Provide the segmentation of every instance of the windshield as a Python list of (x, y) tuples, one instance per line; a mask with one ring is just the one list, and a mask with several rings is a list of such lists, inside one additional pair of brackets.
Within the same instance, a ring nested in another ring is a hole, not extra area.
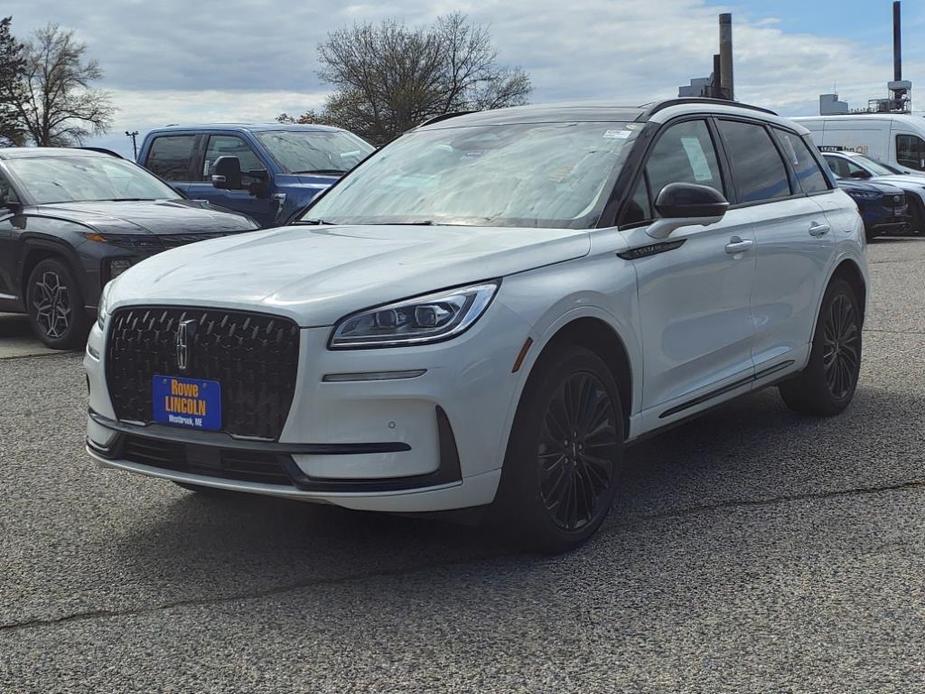
[(258, 133), (257, 136), (275, 159), (288, 173), (313, 173), (339, 175), (347, 172), (373, 151), (373, 147), (360, 138), (346, 131), (275, 131)]
[(42, 156), (7, 160), (6, 164), (28, 194), (36, 204), (109, 200), (134, 200), (175, 199), (180, 197), (177, 192), (137, 165), (114, 157), (102, 156)]
[(883, 163), (862, 155), (852, 157), (852, 161), (853, 161), (868, 169), (873, 175), (888, 175), (900, 173), (898, 169), (895, 169)]
[(420, 130), (403, 136), (370, 159), (332, 189), (304, 214), (303, 221), (370, 224), (469, 224), (473, 225), (590, 228), (600, 214), (609, 182), (614, 180), (638, 131), (635, 124), (608, 122), (548, 123), (457, 127)]

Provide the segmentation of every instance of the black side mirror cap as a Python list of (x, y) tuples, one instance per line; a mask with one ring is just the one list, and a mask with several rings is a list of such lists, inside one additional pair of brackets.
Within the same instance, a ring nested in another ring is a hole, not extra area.
[(217, 189), (238, 190), (242, 188), (242, 175), (239, 157), (234, 156), (221, 156), (217, 158), (212, 167), (211, 183)]
[(851, 178), (860, 179), (868, 179), (872, 177), (870, 173), (864, 170), (860, 170), (851, 171), (850, 176)]
[(655, 208), (661, 218), (665, 219), (698, 218), (722, 218), (730, 204), (721, 193), (714, 188), (704, 185), (680, 182), (667, 184), (659, 193), (655, 202)]
[(696, 184), (678, 182), (666, 185), (659, 193), (655, 202), (655, 208), (660, 216), (646, 228), (646, 235), (658, 240), (666, 239), (674, 230), (685, 226), (700, 225), (704, 226), (720, 222), (730, 204), (721, 193), (712, 187)]

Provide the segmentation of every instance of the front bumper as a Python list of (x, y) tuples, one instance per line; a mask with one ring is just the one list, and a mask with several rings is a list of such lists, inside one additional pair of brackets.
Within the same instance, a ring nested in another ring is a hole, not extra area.
[[(105, 340), (102, 331), (94, 325), (84, 360), (90, 391), (86, 450), (101, 464), (153, 476), (200, 485), (328, 503), (359, 509), (401, 512), (438, 511), (486, 505), (493, 501), (517, 399), (525, 376), (510, 369), (529, 331), (522, 320), (498, 303), (470, 331), (452, 341), (422, 347), (332, 352), (326, 348), (331, 328), (303, 328), (300, 332), (299, 362), (295, 393), (283, 431), (276, 442), (235, 439), (230, 434), (117, 421), (105, 379)], [(359, 374), (396, 374), (402, 377), (363, 380)], [(242, 475), (242, 466), (256, 473)], [(346, 376), (357, 380), (331, 380)]]

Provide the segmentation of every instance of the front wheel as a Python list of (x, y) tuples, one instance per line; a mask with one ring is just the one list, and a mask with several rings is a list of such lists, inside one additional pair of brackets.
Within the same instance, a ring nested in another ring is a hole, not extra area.
[(859, 300), (852, 286), (843, 279), (834, 279), (825, 294), (815, 330), (808, 366), (796, 377), (779, 385), (780, 393), (787, 406), (800, 413), (816, 416), (831, 416), (844, 410), (852, 400), (857, 384), (860, 370), (862, 350), (862, 324)]
[(66, 263), (56, 258), (51, 258), (40, 261), (31, 272), (27, 282), (26, 305), (29, 317), (34, 331), (44, 344), (54, 349), (72, 349), (82, 346), (86, 339), (90, 326), (90, 320), (86, 312), (80, 288), (73, 274)]
[(581, 347), (567, 346), (544, 356), (527, 383), (516, 416), (504, 464), (499, 492), (495, 503), (497, 514), (518, 543), (532, 549), (554, 553), (565, 551), (580, 545), (598, 529), (613, 503), (623, 454), (623, 414), (616, 384), (608, 366), (594, 353)]

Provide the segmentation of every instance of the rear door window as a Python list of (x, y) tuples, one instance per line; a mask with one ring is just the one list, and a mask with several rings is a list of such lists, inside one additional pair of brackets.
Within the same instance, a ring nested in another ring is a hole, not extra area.
[(738, 121), (718, 120), (718, 127), (724, 142), (732, 167), (737, 190), (739, 203), (753, 203), (773, 200), (787, 197), (791, 195), (788, 173), (785, 164), (765, 127), (759, 124)]
[(797, 135), (774, 127), (774, 130), (785, 156), (789, 161), (803, 192), (808, 193), (822, 192), (829, 190), (828, 182), (806, 142)]
[(196, 135), (170, 135), (156, 137), (152, 143), (145, 165), (152, 172), (169, 181), (189, 181), (194, 180), (191, 170), (195, 153)]

